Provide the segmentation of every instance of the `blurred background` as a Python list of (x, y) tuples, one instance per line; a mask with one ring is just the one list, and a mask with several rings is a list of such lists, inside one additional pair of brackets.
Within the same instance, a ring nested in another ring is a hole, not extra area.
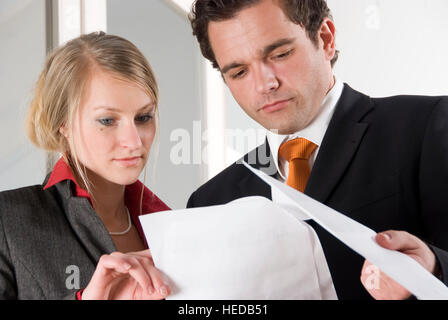
[[(46, 54), (59, 45), (80, 34), (100, 30), (125, 37), (138, 46), (152, 65), (160, 87), (160, 112), (161, 124), (157, 158), (153, 151), (145, 183), (169, 206), (176, 209), (185, 207), (189, 195), (198, 187), (241, 156), (264, 141), (264, 130), (244, 114), (225, 87), (220, 77), (202, 57), (186, 16), (192, 0), (0, 0), (0, 191), (33, 184), (41, 184), (55, 159), (36, 148), (25, 137), (24, 121), (34, 84), (44, 64)], [(327, 0), (337, 27), (337, 47), (340, 51), (340, 57), (335, 67), (336, 76), (356, 89), (375, 97), (402, 94), (447, 95), (448, 51), (448, 22), (445, 16), (448, 11), (448, 0)]]

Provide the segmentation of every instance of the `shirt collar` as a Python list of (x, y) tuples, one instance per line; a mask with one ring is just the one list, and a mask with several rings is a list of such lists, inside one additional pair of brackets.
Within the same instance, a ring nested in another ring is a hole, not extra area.
[[(138, 180), (134, 183), (126, 186), (125, 191), (125, 203), (130, 213), (132, 221), (136, 228), (146, 247), (148, 247), (144, 233), (138, 217), (141, 211), (144, 214), (170, 210), (170, 208), (145, 186), (145, 185)], [(61, 157), (55, 165), (46, 185), (44, 186), (44, 190), (48, 189), (57, 184), (65, 180), (69, 180), (73, 182), (75, 186), (75, 196), (87, 198), (93, 207), (93, 204), (90, 196), (86, 190), (82, 189), (76, 181), (70, 168), (62, 157)], [(140, 211), (140, 203), (142, 207)]]
[(321, 144), (331, 119), (334, 113), (336, 105), (340, 98), (341, 97), (344, 86), (342, 81), (335, 77), (335, 84), (331, 90), (328, 93), (324, 99), (319, 112), (313, 121), (305, 128), (293, 134), (285, 135), (276, 134), (270, 131), (267, 131), (267, 140), (278, 172), (280, 173), (278, 161), (278, 151), (281, 144), (286, 141), (301, 137), (315, 143), (319, 148)]
[(91, 201), (90, 196), (86, 190), (82, 189), (76, 181), (72, 172), (70, 168), (62, 157), (61, 157), (54, 166), (50, 176), (45, 186), (44, 185), (44, 190), (45, 190), (64, 180), (71, 180), (75, 185), (75, 196), (87, 198)]
[[(125, 191), (125, 203), (133, 217), (134, 216), (138, 216), (140, 212), (140, 199), (143, 187), (143, 193), (142, 210), (143, 214), (160, 211), (169, 210), (169, 207), (167, 206), (141, 182), (138, 180), (132, 184), (126, 186)], [(46, 185), (44, 187), (45, 190), (64, 180), (69, 180), (73, 182), (75, 186), (75, 196), (87, 198), (92, 205), (91, 197), (85, 189), (81, 188), (75, 179), (73, 174), (70, 168), (62, 157), (61, 157), (55, 165)]]

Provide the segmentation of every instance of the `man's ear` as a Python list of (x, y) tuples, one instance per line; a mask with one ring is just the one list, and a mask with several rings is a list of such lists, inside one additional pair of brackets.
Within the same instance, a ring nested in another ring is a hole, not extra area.
[(323, 45), (323, 49), (328, 60), (329, 61), (331, 61), (335, 55), (336, 51), (335, 39), (336, 29), (333, 21), (329, 18), (324, 18), (324, 19), (319, 30), (318, 37), (319, 35), (319, 42)]

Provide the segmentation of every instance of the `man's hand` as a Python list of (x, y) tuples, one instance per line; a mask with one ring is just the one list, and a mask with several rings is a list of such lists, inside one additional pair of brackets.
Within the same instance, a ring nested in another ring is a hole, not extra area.
[[(415, 260), (434, 275), (436, 264), (436, 259), (434, 254), (428, 246), (420, 239), (404, 231), (395, 231), (391, 230), (376, 234), (376, 239), (377, 243), (384, 248), (401, 252), (409, 256)], [(400, 300), (409, 298), (412, 294), (376, 267), (367, 261), (365, 261), (361, 273), (361, 281), (371, 296), (378, 300)], [(377, 277), (375, 280), (371, 277)]]

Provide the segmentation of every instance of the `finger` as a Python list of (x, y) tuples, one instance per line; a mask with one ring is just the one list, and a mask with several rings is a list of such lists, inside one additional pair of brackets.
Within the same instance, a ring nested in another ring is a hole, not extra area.
[(142, 289), (144, 289), (146, 293), (153, 294), (154, 290), (149, 272), (145, 268), (140, 262), (139, 260), (141, 257), (137, 255), (133, 254), (124, 254), (119, 252), (115, 252), (110, 255), (106, 257), (107, 261), (111, 260), (111, 262), (115, 260), (117, 264), (121, 264), (125, 266), (126, 272), (140, 285)]
[(170, 291), (170, 290), (169, 286), (164, 283), (162, 275), (160, 271), (155, 267), (153, 262), (151, 258), (147, 257), (142, 257), (141, 256), (140, 261), (143, 265), (149, 274), (151, 278), (151, 280), (153, 284), (154, 290), (160, 294), (162, 298), (164, 298), (169, 295)]
[(100, 259), (97, 266), (103, 269), (103, 271), (108, 271), (112, 270), (121, 273), (128, 273), (131, 268), (132, 267), (130, 263), (123, 259), (119, 256), (113, 254), (109, 255), (103, 255)]
[(128, 256), (129, 262), (132, 266), (132, 267), (129, 271), (130, 276), (133, 278), (148, 295), (154, 294), (155, 290), (153, 284), (150, 273), (148, 272), (147, 268), (143, 262), (137, 257), (133, 256)]
[(392, 250), (402, 251), (415, 250), (421, 247), (421, 241), (416, 237), (406, 232), (402, 231), (389, 230), (384, 232), (378, 233), (376, 236), (376, 240), (378, 244), (384, 248)]
[(136, 255), (140, 257), (143, 257), (151, 259), (151, 261), (153, 260), (152, 257), (152, 255), (149, 249), (146, 249), (146, 250), (135, 252), (129, 253), (135, 255)]
[(151, 279), (153, 283), (154, 287), (157, 291), (163, 298), (167, 297), (170, 293), (170, 289), (168, 285), (164, 283), (161, 272), (153, 265), (150, 268)]

